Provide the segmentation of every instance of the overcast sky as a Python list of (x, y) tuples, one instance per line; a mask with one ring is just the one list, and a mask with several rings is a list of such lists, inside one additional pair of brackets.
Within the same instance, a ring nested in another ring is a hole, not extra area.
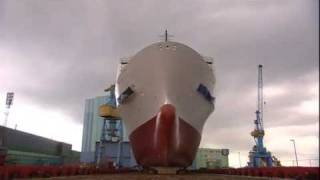
[(6, 91), (14, 91), (16, 95), (9, 117), (9, 128), (18, 124), (18, 129), (73, 144), (73, 149), (81, 150), (82, 127), (84, 104), (84, 99), (104, 94), (103, 89), (115, 81), (117, 66), (120, 58), (131, 56), (149, 44), (161, 40), (159, 36), (167, 29), (175, 36), (171, 39), (188, 45), (203, 55), (213, 57), (216, 71), (216, 109), (207, 122), (203, 132), (202, 147), (227, 148), (231, 149), (230, 162), (231, 166), (239, 166), (238, 153), (240, 151), (242, 167), (247, 161), (248, 152), (255, 143), (249, 133), (253, 128), (256, 106), (257, 65), (264, 64), (265, 105), (264, 122), (266, 130), (265, 143), (267, 148), (285, 164), (291, 165), (294, 158), (293, 147), (289, 139), (295, 138), (301, 165), (315, 165), (320, 162), (307, 159), (318, 159), (319, 125), (319, 67), (319, 47), (318, 34), (319, 28), (318, 9), (319, 5), (317, 0), (259, 0), (179, 1), (128, 1), (56, 0), (0, 0), (0, 96), (1, 124), (4, 116)]

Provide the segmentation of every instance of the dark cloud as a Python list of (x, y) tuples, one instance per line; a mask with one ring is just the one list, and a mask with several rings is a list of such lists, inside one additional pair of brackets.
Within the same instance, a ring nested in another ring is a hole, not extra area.
[(260, 63), (264, 65), (264, 79), (267, 87), (285, 86), (285, 93), (269, 99), (267, 94), (266, 126), (277, 126), (315, 123), (319, 116), (295, 113), (294, 109), (306, 100), (318, 99), (317, 89), (309, 91), (308, 86), (317, 87), (319, 70), (318, 33), (319, 29), (318, 18), (318, 1), (241, 1), (142, 1), (138, 2), (96, 1), (46, 1), (38, 0), (28, 1), (2, 0), (0, 4), (0, 89), (2, 93), (12, 90), (29, 100), (29, 102), (46, 108), (60, 110), (81, 124), (85, 98), (102, 95), (105, 87), (115, 81), (117, 65), (121, 57), (131, 56), (148, 44), (161, 40), (159, 36), (166, 29), (174, 35), (173, 40), (187, 44), (202, 54), (214, 57), (217, 81), (217, 101), (216, 110), (206, 123), (205, 138), (209, 134), (209, 130), (218, 129), (210, 132), (210, 136), (220, 136), (222, 132), (229, 128), (241, 127), (238, 132), (245, 135), (235, 137), (240, 143), (235, 147), (245, 149), (248, 133), (255, 115), (257, 66)]

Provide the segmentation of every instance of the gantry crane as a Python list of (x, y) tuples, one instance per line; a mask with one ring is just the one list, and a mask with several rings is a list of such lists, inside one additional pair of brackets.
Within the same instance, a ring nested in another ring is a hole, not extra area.
[[(106, 142), (113, 143), (118, 143), (120, 149), (120, 144), (122, 140), (122, 135), (123, 137), (122, 130), (117, 125), (117, 120), (118, 122), (119, 120), (121, 124), (121, 119), (118, 110), (116, 106), (115, 89), (115, 85), (111, 85), (109, 88), (105, 89), (105, 92), (110, 95), (106, 97), (106, 103), (100, 106), (99, 109), (99, 116), (103, 118), (103, 122), (100, 140), (99, 144), (97, 151), (96, 164), (101, 166), (104, 162), (105, 163), (102, 159), (103, 155), (105, 152), (107, 147), (106, 146)], [(118, 155), (118, 159), (117, 161), (119, 165), (119, 156), (121, 155)]]
[(249, 159), (248, 166), (251, 167), (272, 167), (273, 165), (273, 159), (270, 152), (268, 152), (264, 146), (263, 142), (263, 138), (265, 134), (263, 124), (263, 108), (264, 104), (263, 97), (263, 85), (262, 70), (263, 66), (259, 64), (258, 69), (258, 81), (257, 102), (257, 109), (255, 113), (256, 113), (256, 120), (254, 120), (255, 128), (251, 133), (251, 136), (253, 136), (256, 144), (250, 152), (249, 155)]

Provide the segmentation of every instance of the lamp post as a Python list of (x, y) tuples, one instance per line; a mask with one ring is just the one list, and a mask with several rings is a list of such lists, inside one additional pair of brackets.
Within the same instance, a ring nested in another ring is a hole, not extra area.
[(241, 167), (241, 161), (240, 156), (240, 152), (238, 152), (239, 165), (240, 169)]
[(297, 154), (296, 150), (295, 141), (294, 139), (290, 139), (290, 141), (294, 142), (293, 143), (295, 154), (296, 162), (297, 167), (298, 165), (298, 161)]

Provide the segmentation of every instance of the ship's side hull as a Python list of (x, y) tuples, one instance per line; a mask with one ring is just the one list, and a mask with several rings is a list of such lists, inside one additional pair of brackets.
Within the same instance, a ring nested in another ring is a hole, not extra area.
[(213, 94), (214, 78), (212, 70), (199, 54), (190, 48), (179, 43), (169, 42), (164, 42), (151, 45), (136, 54), (121, 71), (118, 77), (116, 89), (118, 98), (128, 88), (132, 89), (133, 93), (124, 101), (120, 103), (119, 107), (120, 113), (124, 121), (132, 146), (134, 154), (138, 163), (145, 166), (180, 166), (184, 167), (190, 165), (194, 157), (201, 138), (201, 134), (204, 123), (214, 108), (214, 104), (204, 97), (197, 89), (201, 83), (205, 87)]

